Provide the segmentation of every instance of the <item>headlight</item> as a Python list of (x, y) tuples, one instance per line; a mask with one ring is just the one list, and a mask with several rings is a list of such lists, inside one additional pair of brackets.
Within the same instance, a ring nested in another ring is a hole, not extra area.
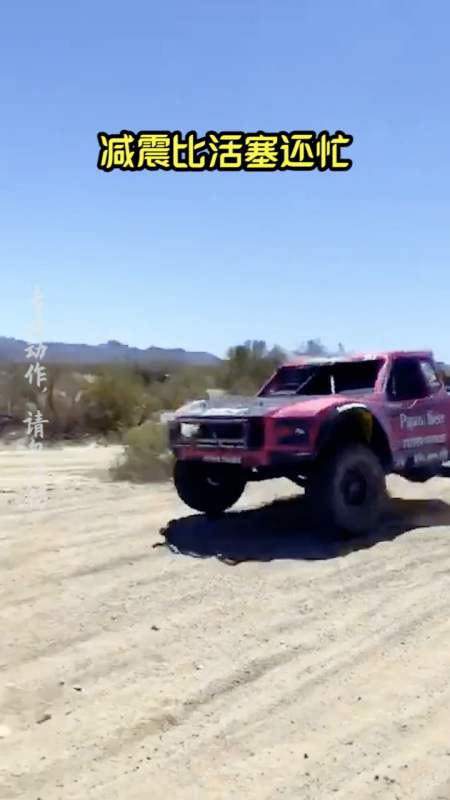
[(198, 435), (200, 428), (200, 424), (174, 421), (169, 422), (169, 442), (170, 446), (174, 446), (182, 444), (183, 442), (190, 441)]
[(199, 432), (200, 428), (199, 424), (190, 423), (186, 423), (182, 422), (180, 425), (180, 431), (182, 439), (187, 439), (195, 437)]
[(303, 420), (287, 420), (277, 420), (275, 429), (276, 433), (277, 443), (285, 445), (305, 445), (308, 441), (308, 424)]

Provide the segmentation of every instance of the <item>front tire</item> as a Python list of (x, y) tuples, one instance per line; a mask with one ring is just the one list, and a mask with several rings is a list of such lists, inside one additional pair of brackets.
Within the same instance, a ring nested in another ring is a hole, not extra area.
[(384, 471), (378, 458), (369, 448), (361, 444), (353, 444), (335, 452), (324, 458), (317, 466), (307, 486), (306, 493), (315, 517), (322, 526), (348, 536), (367, 534), (379, 521), (386, 502), (386, 485)]
[(174, 483), (180, 499), (191, 508), (204, 513), (209, 517), (213, 518), (219, 516), (228, 508), (235, 504), (243, 493), (245, 486), (245, 480), (239, 468), (225, 464), (212, 464), (203, 462), (187, 461), (176, 461), (174, 471)]

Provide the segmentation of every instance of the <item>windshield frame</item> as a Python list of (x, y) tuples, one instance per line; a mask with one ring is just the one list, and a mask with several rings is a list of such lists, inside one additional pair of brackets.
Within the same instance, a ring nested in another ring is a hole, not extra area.
[[(383, 370), (386, 364), (386, 359), (380, 356), (371, 356), (366, 358), (354, 359), (332, 359), (321, 362), (306, 361), (298, 364), (294, 363), (282, 364), (263, 386), (258, 393), (258, 397), (300, 397), (315, 396), (326, 397), (338, 394), (372, 394), (378, 390)], [(332, 373), (332, 367), (343, 365), (349, 366), (370, 362), (375, 367), (378, 363), (378, 368), (373, 384), (358, 388), (341, 388), (337, 390), (335, 384), (335, 378)], [(281, 389), (270, 392), (270, 388), (280, 371), (290, 369), (305, 372), (305, 380), (299, 383), (295, 389)], [(301, 392), (322, 370), (330, 372), (330, 391), (324, 393), (320, 392), (312, 394)]]

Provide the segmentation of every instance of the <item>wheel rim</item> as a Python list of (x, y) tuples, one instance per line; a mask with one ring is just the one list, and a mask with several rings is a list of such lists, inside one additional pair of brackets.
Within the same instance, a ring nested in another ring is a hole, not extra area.
[(206, 470), (204, 475), (204, 479), (207, 486), (213, 488), (211, 489), (217, 490), (221, 488), (224, 482), (224, 478), (219, 469), (214, 465), (210, 465)]
[(209, 477), (206, 478), (206, 483), (211, 486), (215, 488), (217, 488), (222, 484), (217, 480), (212, 479), (214, 478)]
[(368, 485), (366, 477), (361, 471), (356, 468), (348, 469), (340, 483), (340, 490), (344, 503), (349, 506), (355, 507), (362, 506), (366, 501), (368, 493)]

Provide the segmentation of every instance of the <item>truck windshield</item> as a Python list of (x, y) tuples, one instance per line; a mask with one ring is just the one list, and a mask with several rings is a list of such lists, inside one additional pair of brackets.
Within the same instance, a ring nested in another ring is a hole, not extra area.
[(308, 364), (296, 366), (284, 366), (280, 368), (271, 380), (260, 393), (260, 396), (289, 395), (325, 395), (355, 392), (370, 392), (374, 390), (377, 377), (383, 362), (382, 360), (363, 360), (365, 361), (330, 362), (319, 364)]

